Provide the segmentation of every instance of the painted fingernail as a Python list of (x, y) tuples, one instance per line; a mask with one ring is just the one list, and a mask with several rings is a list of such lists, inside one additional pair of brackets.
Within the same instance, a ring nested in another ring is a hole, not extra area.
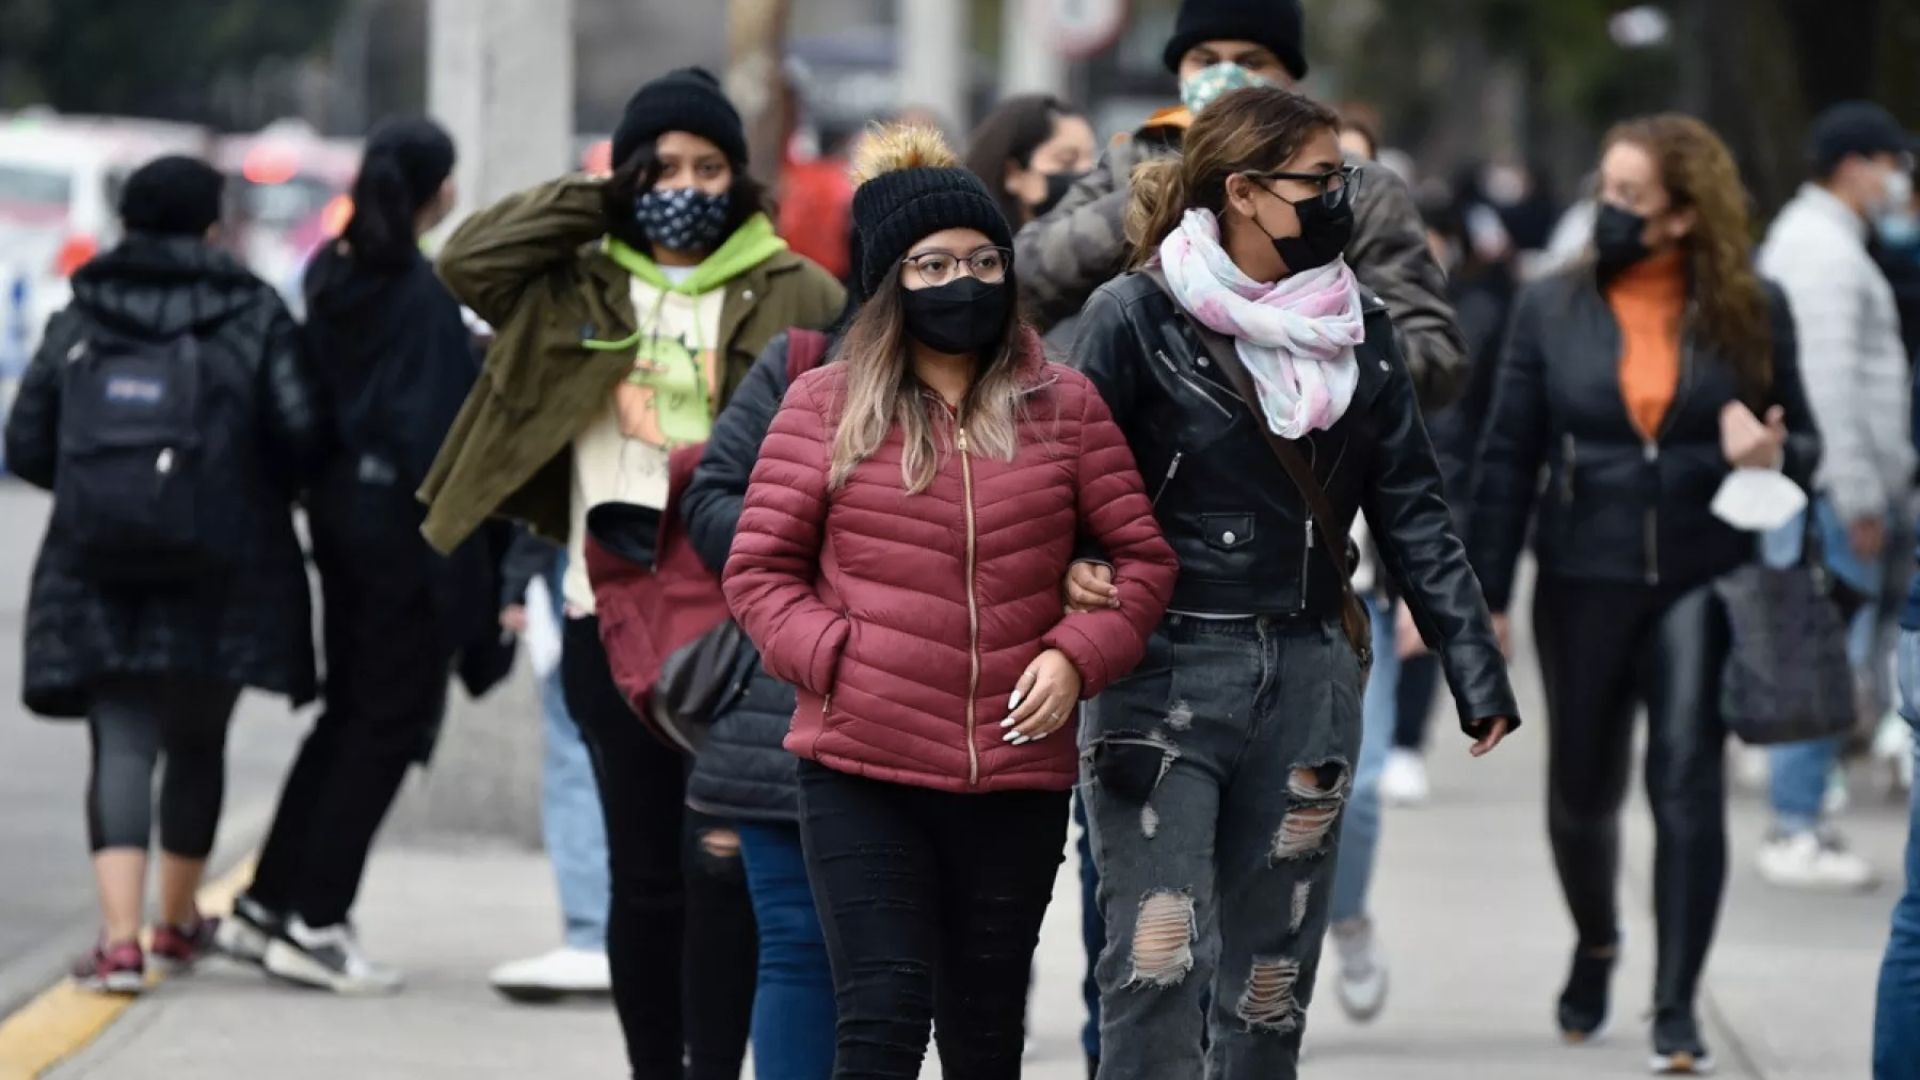
[(1015, 732), (1009, 734), (1004, 741), (1016, 746), (1025, 744), (1026, 742), (1030, 741), (1027, 736)]
[(1035, 737), (1034, 741), (1038, 741), (1046, 739), (1053, 731), (1047, 731)]
[(1015, 717), (1009, 716), (1001, 722), (1001, 726), (1004, 728), (1012, 726), (1015, 722)]
[(1022, 692), (1016, 689), (1009, 698), (1009, 710), (1017, 709), (1022, 699)]

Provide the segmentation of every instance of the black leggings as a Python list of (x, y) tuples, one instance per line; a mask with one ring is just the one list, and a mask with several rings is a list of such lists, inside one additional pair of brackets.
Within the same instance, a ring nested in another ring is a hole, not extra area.
[(1617, 890), (1620, 810), (1627, 793), (1635, 704), (1645, 704), (1650, 718), (1644, 780), (1655, 823), (1654, 903), (1657, 928), (1656, 1009), (1690, 1008), (1714, 932), (1726, 875), (1726, 800), (1723, 752), (1725, 729), (1718, 707), (1719, 671), (1729, 646), (1724, 614), (1709, 584), (1683, 590), (1542, 576), (1536, 591), (1535, 630), (1549, 713), (1549, 829), (1558, 875), (1583, 949), (1611, 948), (1618, 940)]
[(107, 680), (93, 689), (89, 725), (92, 747), (92, 766), (85, 802), (91, 849), (134, 848), (145, 852), (151, 840), (154, 801), (151, 783), (156, 763), (164, 753), (165, 765), (159, 801), (161, 850), (188, 859), (205, 859), (212, 849), (224, 794), (224, 751), (226, 734), (239, 689), (231, 683), (180, 677), (144, 677)]
[(1064, 855), (1069, 793), (1024, 790), (976, 795), (949, 793), (859, 778), (804, 761), (800, 763), (802, 843), (832, 965), (837, 1012), (835, 1080), (919, 1077), (931, 1023), (937, 1035), (944, 1075), (967, 1080), (1016, 1080), (1020, 1076), (1027, 994), (1040, 927)]
[(737, 835), (725, 822), (684, 808), (686, 761), (643, 728), (613, 681), (595, 618), (567, 620), (561, 672), (568, 709), (579, 725), (593, 765), (606, 821), (612, 896), (606, 936), (615, 1002), (635, 1080), (737, 1080), (745, 1057), (757, 971), (757, 936)]

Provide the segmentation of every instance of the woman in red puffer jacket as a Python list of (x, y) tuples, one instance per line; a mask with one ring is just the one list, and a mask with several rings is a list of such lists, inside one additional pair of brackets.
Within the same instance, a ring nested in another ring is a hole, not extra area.
[[(1016, 316), (1008, 226), (991, 197), (929, 130), (898, 127), (871, 137), (856, 164), (864, 303), (832, 363), (795, 381), (761, 448), (725, 576), (728, 601), (773, 674), (797, 686), (799, 706), (786, 746), (801, 758), (801, 824), (812, 886), (825, 924), (839, 1007), (836, 1075), (917, 1077), (937, 1003), (945, 1073), (980, 1080), (1018, 1076), (1029, 965), (1062, 852), (1077, 755), (1070, 732), (1076, 703), (1134, 668), (1169, 598), (1177, 572), (1124, 439), (1094, 387), (1078, 373), (1044, 361), (1038, 339)], [(1080, 533), (1097, 539), (1113, 560), (1119, 607), (1063, 616), (1059, 586)]]

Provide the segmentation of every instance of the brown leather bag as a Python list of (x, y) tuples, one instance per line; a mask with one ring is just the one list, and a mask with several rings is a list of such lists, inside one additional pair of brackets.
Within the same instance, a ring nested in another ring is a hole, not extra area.
[[(1275, 435), (1258, 406), (1258, 390), (1239, 358), (1233, 341), (1190, 317), (1175, 299), (1173, 303), (1196, 333), (1213, 362), (1232, 385), (1232, 389), (1253, 415), (1253, 422), (1301, 495), (1322, 544), (1334, 567), (1343, 592), (1342, 627), (1363, 667), (1372, 663), (1372, 621), (1368, 609), (1351, 585), (1351, 567), (1347, 537), (1339, 532), (1335, 524), (1338, 517), (1325, 490), (1295, 443)], [(1143, 272), (1172, 298), (1172, 293), (1160, 267), (1147, 267)]]

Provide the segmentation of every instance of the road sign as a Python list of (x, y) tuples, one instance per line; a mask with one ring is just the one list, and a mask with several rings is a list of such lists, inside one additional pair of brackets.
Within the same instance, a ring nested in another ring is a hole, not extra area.
[(1045, 29), (1055, 50), (1066, 57), (1080, 59), (1105, 51), (1118, 40), (1125, 26), (1129, 6), (1127, 0), (1045, 0), (1046, 22)]

